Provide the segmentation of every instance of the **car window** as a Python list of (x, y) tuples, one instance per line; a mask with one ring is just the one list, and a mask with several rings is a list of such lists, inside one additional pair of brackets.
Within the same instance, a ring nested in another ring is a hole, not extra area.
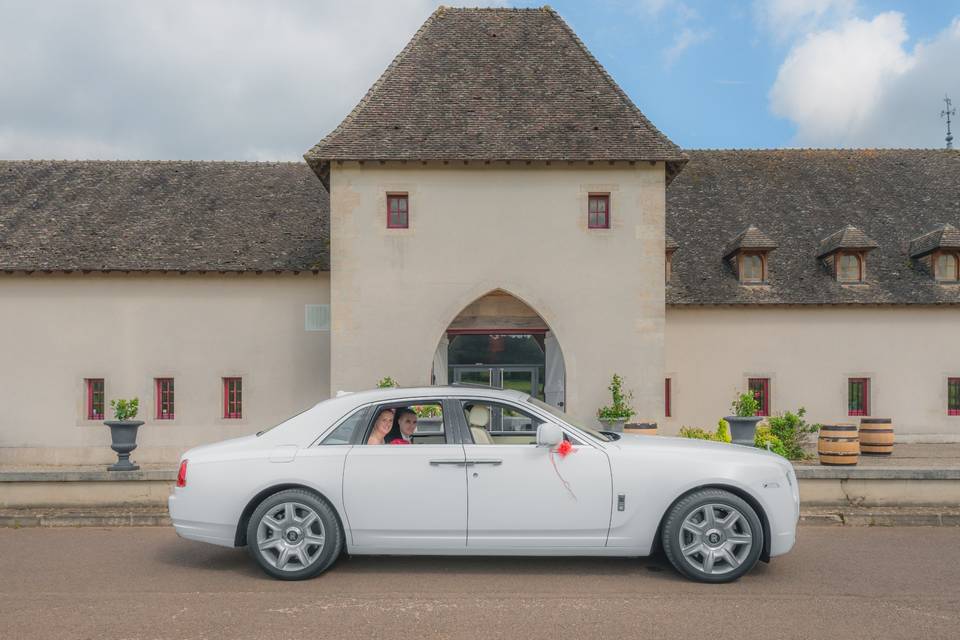
[(365, 423), (364, 419), (366, 412), (366, 408), (361, 408), (348, 417), (326, 437), (321, 443), (323, 445), (347, 445), (352, 444), (354, 434), (358, 428), (362, 428)]
[(463, 400), (462, 406), (466, 423), (475, 444), (536, 444), (537, 427), (543, 422), (535, 417), (512, 406), (493, 402), (477, 400)]
[[(419, 401), (415, 404), (407, 403), (394, 403), (377, 406), (371, 413), (361, 444), (368, 445), (389, 444), (446, 444), (448, 431), (443, 412), (442, 403), (438, 400)], [(389, 433), (384, 433), (377, 423), (385, 413), (392, 413)]]

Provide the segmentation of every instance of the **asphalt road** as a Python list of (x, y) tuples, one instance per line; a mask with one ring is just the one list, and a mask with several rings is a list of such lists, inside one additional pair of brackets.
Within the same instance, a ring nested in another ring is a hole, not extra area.
[(262, 574), (243, 550), (221, 548), (181, 540), (168, 528), (62, 529), (0, 529), (0, 638), (268, 638), (272, 640), (330, 638), (551, 638), (846, 638), (960, 638), (960, 528), (855, 528), (801, 527), (798, 545), (791, 554), (758, 567), (741, 581), (727, 585), (698, 585), (681, 579), (660, 559), (402, 558), (342, 557), (324, 577), (297, 583), (275, 581)]

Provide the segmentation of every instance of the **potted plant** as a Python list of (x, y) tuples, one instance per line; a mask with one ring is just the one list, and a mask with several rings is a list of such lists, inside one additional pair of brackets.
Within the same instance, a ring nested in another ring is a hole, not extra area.
[(614, 374), (611, 383), (608, 388), (612, 396), (612, 404), (599, 409), (597, 414), (599, 420), (608, 431), (622, 432), (625, 422), (636, 413), (629, 403), (633, 396), (631, 392), (624, 394), (623, 389), (623, 380), (618, 374)]
[(110, 406), (114, 413), (114, 420), (105, 421), (106, 425), (110, 427), (111, 433), (111, 447), (118, 455), (118, 462), (108, 467), (109, 471), (131, 471), (138, 470), (140, 466), (130, 462), (130, 453), (137, 447), (136, 440), (138, 428), (145, 423), (133, 419), (137, 416), (139, 403), (138, 397), (130, 400), (123, 399), (110, 401)]
[(731, 408), (735, 415), (728, 416), (724, 419), (729, 423), (733, 443), (750, 446), (754, 446), (756, 426), (762, 417), (755, 416), (759, 408), (759, 403), (752, 393), (746, 392), (741, 394), (733, 401)]

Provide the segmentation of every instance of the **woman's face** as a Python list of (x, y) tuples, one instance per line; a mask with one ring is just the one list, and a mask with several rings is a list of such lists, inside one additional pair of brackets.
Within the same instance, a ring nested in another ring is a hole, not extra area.
[(383, 436), (387, 435), (390, 431), (392, 427), (394, 414), (393, 410), (384, 410), (379, 414), (374, 427), (374, 433)]
[(403, 435), (410, 436), (415, 432), (417, 423), (417, 417), (415, 414), (405, 413), (398, 421), (400, 430)]

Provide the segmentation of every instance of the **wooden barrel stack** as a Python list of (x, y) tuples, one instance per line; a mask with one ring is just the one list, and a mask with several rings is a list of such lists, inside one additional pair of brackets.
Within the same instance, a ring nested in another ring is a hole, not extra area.
[(889, 455), (893, 453), (894, 437), (894, 426), (890, 418), (865, 418), (861, 419), (859, 434), (860, 438), (860, 449), (862, 454), (879, 455)]
[(818, 449), (820, 464), (835, 466), (850, 466), (855, 465), (859, 462), (860, 447), (857, 426), (849, 423), (839, 423), (837, 424), (823, 425), (820, 430), (818, 441)]
[(628, 423), (624, 425), (624, 433), (627, 433), (643, 435), (657, 435), (657, 422), (647, 421), (649, 422), (642, 422)]

